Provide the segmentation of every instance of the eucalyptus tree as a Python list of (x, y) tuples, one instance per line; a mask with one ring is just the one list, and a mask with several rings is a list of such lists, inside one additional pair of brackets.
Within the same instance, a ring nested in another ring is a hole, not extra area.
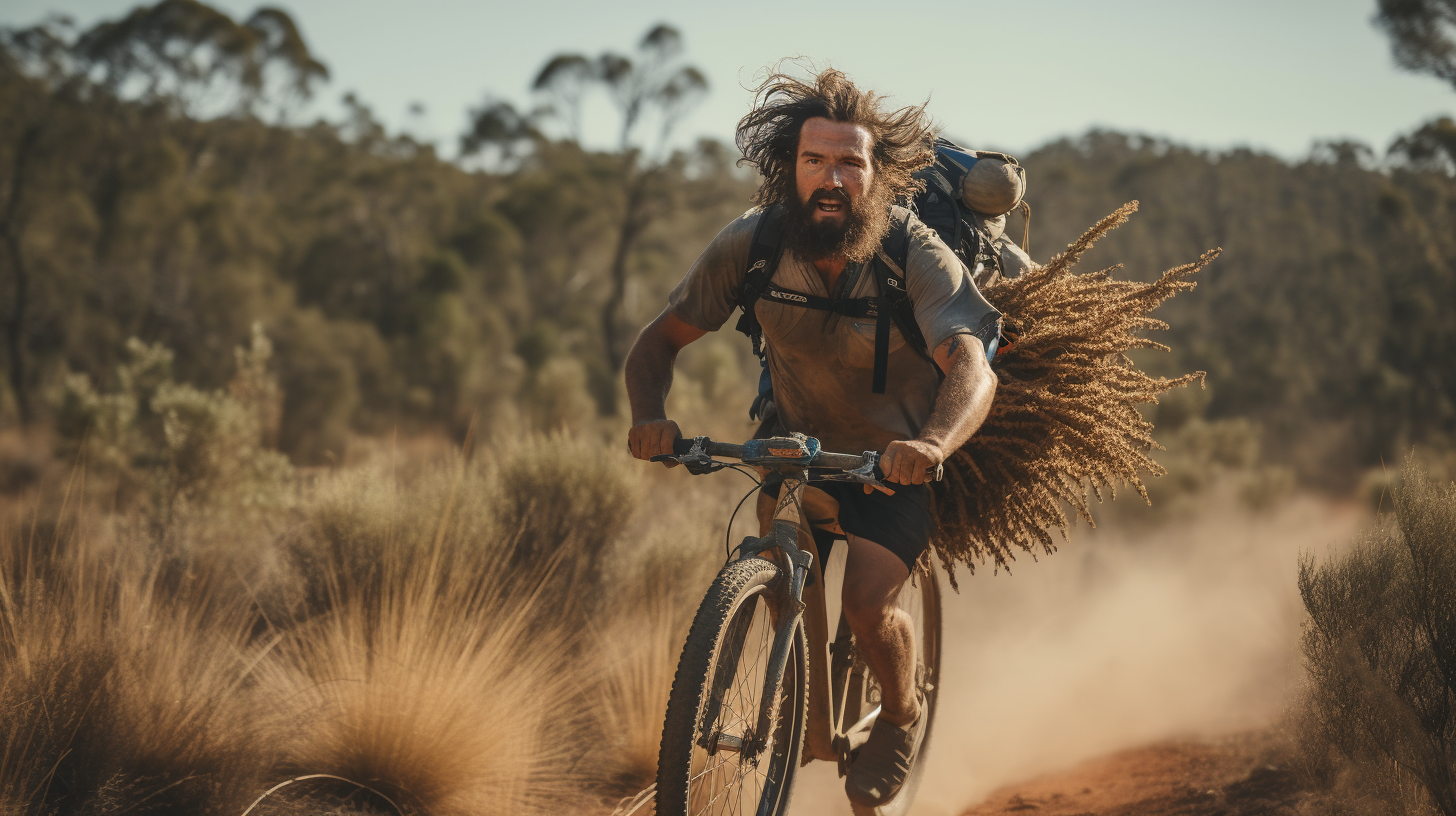
[(508, 165), (541, 136), (533, 115), (520, 113), (510, 102), (488, 96), (479, 107), (469, 110), (469, 127), (460, 139), (460, 156), (474, 156), (493, 151), (497, 154), (502, 165)]
[(1378, 11), (1374, 22), (1389, 34), (1397, 63), (1405, 69), (1438, 77), (1456, 87), (1456, 0), (1378, 0)]
[[(597, 389), (599, 401), (606, 412), (615, 412), (614, 382), (625, 355), (621, 318), (633, 254), (647, 229), (670, 210), (675, 192), (669, 180), (671, 134), (708, 91), (708, 82), (701, 69), (685, 61), (683, 35), (671, 25), (658, 24), (648, 31), (629, 55), (607, 50), (594, 58), (577, 53), (561, 53), (550, 58), (537, 74), (531, 88), (548, 103), (532, 115), (532, 122), (553, 118), (560, 121), (569, 140), (580, 141), (582, 105), (586, 93), (594, 88), (604, 90), (618, 116), (617, 141), (620, 193), (612, 253), (608, 262), (608, 291), (600, 310), (600, 327), (605, 368), (609, 376)], [(472, 132), (481, 130), (485, 112), (499, 116), (500, 110), (484, 109), (475, 115)]]
[[(1456, 89), (1456, 0), (1378, 0), (1378, 11), (1374, 22), (1390, 36), (1393, 54), (1398, 65), (1413, 72), (1428, 74), (1445, 81)], [(1450, 117), (1442, 117), (1426, 123), (1411, 133), (1401, 136), (1391, 145), (1390, 152), (1418, 169), (1433, 169), (1449, 173), (1456, 172), (1456, 126)]]
[[(5, 116), (0, 122), (0, 238), (6, 284), (0, 292), (9, 302), (3, 316), (9, 383), (22, 424), (34, 418), (34, 377), (29, 364), (32, 317), (39, 283), (30, 245), (34, 228), (44, 213), (65, 210), (71, 198), (107, 199), (105, 189), (123, 157), (143, 133), (169, 117), (256, 116), (272, 102), (279, 120), (329, 74), (326, 67), (312, 55), (292, 18), (283, 10), (264, 6), (241, 22), (197, 0), (166, 0), (80, 31), (65, 17), (52, 17), (30, 27), (0, 29), (0, 81), (5, 85)], [(97, 132), (97, 121), (132, 122), (131, 133)], [(105, 120), (87, 114), (108, 106), (116, 115)]]
[(275, 100), (280, 107), (310, 98), (314, 83), (328, 79), (328, 68), (312, 55), (293, 19), (282, 9), (262, 6), (240, 23), (222, 11), (197, 0), (163, 0), (155, 5), (138, 7), (119, 20), (104, 21), (85, 31), (70, 49), (88, 77), (116, 97), (175, 103), (188, 115), (255, 114), (266, 100)]

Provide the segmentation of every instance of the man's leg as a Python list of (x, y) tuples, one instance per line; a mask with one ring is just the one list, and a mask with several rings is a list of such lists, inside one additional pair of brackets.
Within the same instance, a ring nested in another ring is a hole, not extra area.
[(861, 652), (880, 683), (882, 692), (882, 719), (892, 724), (904, 726), (914, 721), (919, 713), (917, 691), (914, 686), (915, 644), (912, 624), (908, 615), (896, 606), (899, 591), (910, 574), (904, 562), (886, 547), (851, 534), (848, 538), (848, 552), (842, 596), (843, 610)]

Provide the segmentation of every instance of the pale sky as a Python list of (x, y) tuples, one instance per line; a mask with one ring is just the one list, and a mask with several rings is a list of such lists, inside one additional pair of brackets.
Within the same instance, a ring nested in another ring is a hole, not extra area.
[[(974, 147), (999, 147), (1022, 153), (1051, 139), (1097, 126), (1164, 137), (1200, 147), (1248, 146), (1292, 158), (1305, 155), (1315, 140), (1356, 139), (1383, 151), (1393, 137), (1436, 115), (1456, 113), (1456, 90), (1438, 80), (1397, 70), (1385, 35), (1370, 24), (1375, 0), (1110, 0), (1094, 3), (1071, 0), (874, 2), (769, 2), (672, 3), (638, 0), (512, 3), (447, 0), (286, 0), (314, 51), (332, 70), (333, 80), (319, 92), (318, 110), (332, 116), (343, 93), (353, 89), (393, 128), (404, 127), (452, 155), (468, 109), (488, 92), (529, 107), (529, 82), (546, 59), (560, 51), (629, 53), (649, 26), (666, 21), (684, 32), (687, 58), (704, 70), (712, 86), (709, 95), (680, 127), (677, 142), (703, 135), (728, 141), (751, 96), (744, 88), (763, 67), (787, 56), (802, 56), (843, 69), (859, 83), (909, 103), (930, 99), (930, 110), (948, 133)], [(68, 13), (83, 25), (122, 14), (136, 3), (124, 0), (7, 0), (0, 8), (0, 25), (29, 24), (50, 13)], [(585, 111), (586, 142), (606, 145), (617, 130), (616, 118), (603, 97)], [(216, 4), (241, 18), (258, 5), (245, 0), (224, 0)], [(407, 113), (415, 100), (425, 105), (423, 117)]]

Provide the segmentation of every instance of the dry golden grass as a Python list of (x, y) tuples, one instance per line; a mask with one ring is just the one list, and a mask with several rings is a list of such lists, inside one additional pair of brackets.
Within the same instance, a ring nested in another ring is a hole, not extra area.
[(598, 446), (562, 436), (529, 439), (469, 462), (460, 456), (403, 484), (381, 471), (345, 472), (318, 484), (302, 551), (312, 618), (299, 625), (279, 647), (279, 659), (270, 664), (271, 696), (292, 701), (307, 734), (289, 750), (287, 765), (291, 772), (336, 774), (377, 788), (415, 813), (555, 813), (565, 804), (589, 800), (590, 768), (580, 760), (599, 743), (586, 702), (595, 695), (597, 660), (580, 632), (594, 595), (595, 575), (586, 569), (620, 533), (633, 505), (633, 490)]
[[(131, 809), (148, 812), (241, 814), (263, 791), (294, 776), (329, 773), (382, 792), (409, 813), (529, 814), (600, 810), (627, 782), (652, 775), (663, 702), (642, 700), (670, 682), (677, 649), (686, 624), (683, 612), (637, 602), (656, 586), (680, 584), (688, 558), (712, 569), (714, 545), (660, 559), (670, 541), (628, 535), (638, 493), (627, 462), (591, 440), (542, 436), (405, 469), (376, 465), (310, 475), (274, 529), (232, 523), (228, 507), (199, 507), (164, 524), (49, 496), (6, 507), (0, 550), (0, 813), (81, 813)], [(387, 802), (326, 779), (285, 786), (260, 803), (255, 813), (391, 811)]]
[(1067, 527), (1064, 503), (1090, 524), (1089, 493), (1101, 498), (1101, 489), (1128, 483), (1147, 499), (1140, 474), (1160, 475), (1163, 469), (1150, 458), (1152, 425), (1140, 416), (1137, 405), (1157, 401), (1158, 393), (1202, 379), (1201, 372), (1171, 379), (1148, 376), (1126, 356), (1131, 349), (1167, 349), (1135, 332), (1167, 327), (1148, 314), (1169, 297), (1194, 286), (1188, 279), (1219, 254), (1212, 250), (1196, 262), (1171, 269), (1150, 284), (1112, 279), (1116, 267), (1083, 275), (1073, 274), (1073, 267), (1101, 236), (1126, 221), (1137, 206), (1132, 201), (1098, 223), (1047, 265), (988, 287), (984, 295), (1002, 312), (1017, 341), (997, 359), (998, 390), (990, 415), (974, 437), (947, 460), (945, 480), (935, 487), (938, 533), (932, 543), (954, 585), (954, 565), (963, 564), (970, 568), (990, 557), (998, 568), (1007, 568), (1016, 550), (1055, 552), (1049, 529)]
[(71, 541), (41, 540), (5, 533), (0, 561), (0, 706), (6, 723), (0, 731), (0, 811), (32, 814), (109, 812), (145, 802), (147, 813), (176, 814), (240, 811), (271, 760), (270, 736), (276, 724), (251, 690), (254, 667), (268, 654), (269, 642), (251, 639), (252, 611), (203, 571), (177, 575), (147, 551), (72, 527)]
[(573, 722), (557, 709), (581, 674), (570, 669), (567, 633), (540, 629), (538, 609), (547, 600), (532, 592), (543, 576), (509, 572), (503, 559), (469, 562), (449, 557), (442, 547), (386, 549), (379, 565), (382, 580), (377, 591), (355, 592), (346, 574), (339, 574), (340, 596), (330, 612), (297, 628), (280, 648), (279, 658), (267, 666), (268, 697), (286, 702), (299, 726), (298, 737), (287, 751), (287, 766), (299, 772), (336, 774), (378, 788), (415, 812), (445, 814), (544, 813), (574, 794), (578, 781), (568, 772)]
[(602, 608), (588, 632), (596, 648), (600, 682), (594, 686), (588, 701), (604, 740), (599, 766), (609, 781), (609, 795), (627, 797), (649, 786), (655, 778), (663, 719), (680, 651), (700, 599), (720, 562), (714, 556), (713, 531), (697, 521), (671, 511), (657, 516), (659, 523), (651, 538), (617, 550)]

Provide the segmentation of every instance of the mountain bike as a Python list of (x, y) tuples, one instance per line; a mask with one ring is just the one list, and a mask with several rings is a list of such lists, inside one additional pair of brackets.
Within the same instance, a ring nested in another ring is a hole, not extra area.
[[(841, 612), (833, 640), (828, 637), (829, 606), (838, 604), (825, 589), (843, 568), (826, 573), (810, 524), (826, 522), (805, 512), (806, 487), (812, 481), (845, 481), (881, 487), (877, 452), (856, 455), (822, 452), (817, 439), (796, 434), (735, 444), (716, 443), (705, 437), (676, 440), (673, 454), (653, 458), (681, 462), (691, 474), (706, 474), (733, 466), (714, 457), (738, 460), (784, 479), (767, 535), (746, 537), (730, 554), (696, 613), (676, 671), (663, 728), (655, 796), (657, 816), (720, 814), (778, 816), (787, 812), (797, 768), (814, 759), (835, 761), (844, 777), (879, 714), (880, 685), (856, 649), (849, 627)], [(912, 620), (916, 648), (915, 683), (924, 701), (926, 722), (917, 760), (902, 788), (892, 800), (872, 809), (851, 804), (857, 816), (900, 816), (907, 813), (924, 770), (938, 698), (941, 627), (938, 576), (927, 556), (902, 587), (898, 602)]]

